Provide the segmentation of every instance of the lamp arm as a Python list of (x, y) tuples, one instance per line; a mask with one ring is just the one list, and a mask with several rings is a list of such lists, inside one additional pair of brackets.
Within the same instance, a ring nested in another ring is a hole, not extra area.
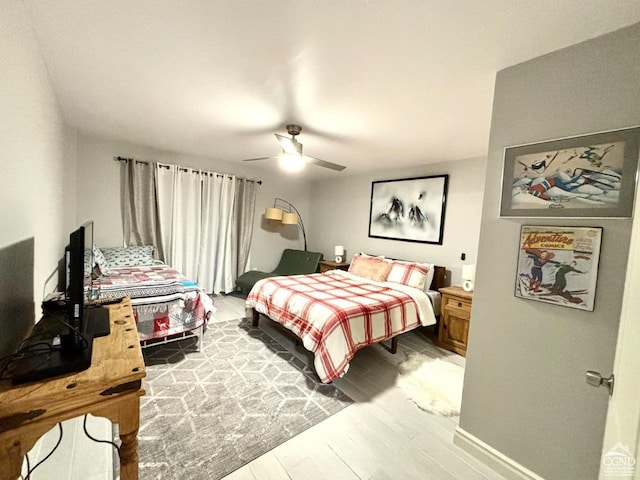
[(298, 223), (301, 228), (303, 234), (304, 244), (304, 250), (307, 251), (307, 242), (305, 229), (300, 212), (298, 211), (294, 205), (287, 201), (281, 198), (276, 197), (274, 201), (274, 207), (277, 207), (277, 201), (280, 201), (284, 203), (289, 207), (294, 210), (298, 217), (299, 222)]

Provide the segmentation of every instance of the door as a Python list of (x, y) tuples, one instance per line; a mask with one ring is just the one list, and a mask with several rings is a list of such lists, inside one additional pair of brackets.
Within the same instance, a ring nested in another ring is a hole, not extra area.
[[(613, 394), (610, 400), (604, 436), (602, 457), (600, 467), (600, 478), (621, 480), (640, 479), (640, 466), (635, 465), (640, 458), (640, 376), (640, 315), (640, 263), (640, 191), (636, 197), (636, 206), (634, 215), (628, 264), (618, 337), (614, 370), (615, 380)], [(601, 372), (608, 377), (609, 372)]]

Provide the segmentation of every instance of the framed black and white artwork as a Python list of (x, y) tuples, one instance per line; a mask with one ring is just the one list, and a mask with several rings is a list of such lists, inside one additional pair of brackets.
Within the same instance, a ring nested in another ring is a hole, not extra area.
[(442, 244), (443, 238), (448, 182), (448, 174), (442, 175), (379, 181), (372, 182), (369, 228), (369, 237), (415, 242), (438, 244)]

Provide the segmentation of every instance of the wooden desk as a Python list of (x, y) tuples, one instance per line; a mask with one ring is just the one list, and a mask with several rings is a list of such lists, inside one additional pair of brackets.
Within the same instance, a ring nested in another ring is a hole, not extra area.
[(140, 399), (145, 393), (142, 380), (146, 373), (130, 300), (126, 299), (119, 304), (110, 306), (110, 335), (94, 339), (91, 367), (85, 371), (14, 386), (7, 380), (0, 382), (0, 474), (0, 480), (13, 480), (19, 477), (24, 456), (34, 445), (40, 437), (58, 423), (68, 419), (90, 413), (96, 416), (105, 417), (119, 425), (119, 433), (122, 444), (120, 450), (120, 474), (122, 480), (138, 479), (137, 435), (139, 427), (139, 415)]

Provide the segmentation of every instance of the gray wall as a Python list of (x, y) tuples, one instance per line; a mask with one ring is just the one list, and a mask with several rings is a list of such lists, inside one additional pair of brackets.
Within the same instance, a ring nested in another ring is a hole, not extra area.
[(95, 222), (95, 243), (100, 246), (121, 245), (123, 240), (120, 204), (120, 163), (113, 158), (119, 156), (173, 164), (262, 180), (263, 184), (257, 188), (256, 213), (249, 269), (271, 270), (276, 266), (284, 248), (303, 249), (302, 233), (295, 227), (273, 227), (264, 218), (264, 208), (272, 205), (275, 197), (280, 197), (294, 204), (301, 214), (306, 225), (309, 215), (309, 182), (296, 177), (283, 175), (278, 170), (257, 167), (252, 164), (241, 164), (172, 152), (163, 151), (114, 139), (78, 132), (77, 137), (78, 176), (77, 221), (81, 222), (91, 219)]
[[(324, 253), (326, 258), (333, 258), (334, 245), (344, 245), (349, 259), (356, 253), (361, 251), (405, 259), (429, 262), (446, 267), (451, 273), (448, 283), (461, 284), (460, 273), (463, 262), (459, 259), (462, 252), (467, 254), (465, 263), (475, 264), (477, 255), (483, 193), (483, 181), (486, 165), (486, 158), (473, 158), (452, 162), (438, 163), (403, 169), (386, 168), (365, 174), (344, 175), (337, 179), (313, 181), (311, 193), (311, 244), (313, 249)], [(371, 190), (372, 181), (435, 175), (450, 174), (445, 217), (445, 225), (442, 245), (438, 245), (372, 238), (368, 237)]]
[[(460, 427), (522, 465), (547, 479), (589, 479), (597, 477), (608, 398), (605, 389), (595, 389), (585, 384), (585, 370), (593, 369), (608, 375), (612, 371), (630, 237), (631, 220), (619, 219), (556, 220), (538, 219), (498, 219), (503, 149), (508, 146), (624, 127), (640, 124), (640, 23), (628, 28), (527, 62), (499, 72), (496, 82), (476, 280)], [(522, 224), (601, 226), (604, 230), (594, 313), (514, 298), (514, 288), (519, 232)]]
[[(64, 247), (73, 224), (67, 213), (75, 210), (75, 164), (66, 147), (67, 133), (37, 40), (23, 3), (15, 0), (0, 2), (0, 56), (2, 63), (0, 78), (0, 172), (0, 249), (30, 239), (33, 249), (30, 260), (24, 257), (24, 265), (20, 265), (21, 258), (16, 258), (14, 268), (23, 268), (34, 283), (29, 290), (34, 296), (32, 304), (39, 305), (44, 293), (54, 290), (57, 285), (57, 278), (50, 279), (64, 253)], [(36, 313), (32, 308), (31, 317)]]

